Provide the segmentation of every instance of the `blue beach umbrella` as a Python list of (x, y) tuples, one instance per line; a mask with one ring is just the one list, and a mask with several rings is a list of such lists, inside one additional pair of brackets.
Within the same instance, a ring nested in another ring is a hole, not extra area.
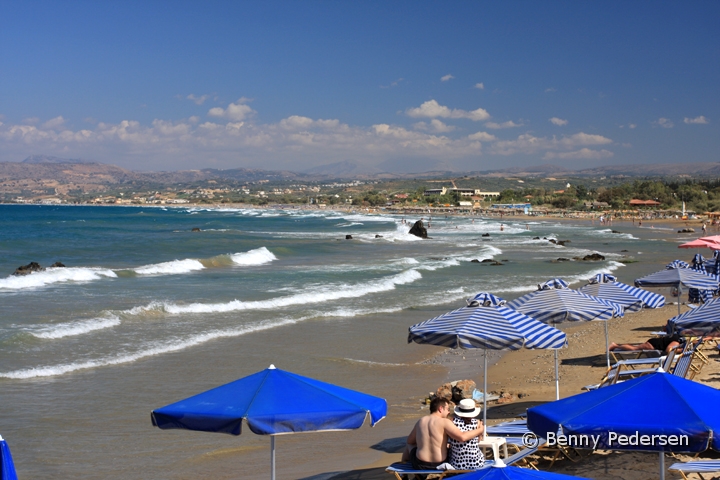
[[(568, 283), (560, 279), (552, 279), (538, 286), (538, 290), (518, 298), (508, 303), (508, 307), (512, 308), (543, 322), (556, 324), (568, 321), (586, 321), (599, 320), (606, 321), (614, 317), (624, 316), (624, 310), (621, 305), (568, 288)], [(606, 348), (606, 358), (609, 367), (609, 353), (607, 349), (609, 342), (607, 322), (605, 326)], [(559, 382), (558, 373), (556, 370), (556, 398), (559, 398)]]
[(720, 390), (664, 372), (658, 372), (528, 409), (527, 420), (528, 428), (537, 435), (547, 439), (560, 430), (563, 435), (578, 435), (577, 440), (597, 439), (597, 448), (612, 450), (660, 451), (661, 477), (664, 478), (664, 452), (701, 452), (711, 447), (716, 450), (720, 448), (720, 411), (717, 407), (720, 402)]
[(616, 303), (622, 305), (626, 311), (633, 312), (641, 310), (643, 307), (650, 308), (659, 308), (665, 306), (665, 300), (664, 296), (629, 285), (617, 281), (615, 276), (608, 274), (597, 274), (588, 284), (577, 290), (583, 293)]
[(468, 306), (455, 310), (409, 327), (408, 343), (412, 342), (464, 349), (485, 348), (483, 397), (484, 401), (483, 420), (486, 425), (487, 373), (487, 350), (517, 350), (521, 348), (538, 349), (557, 349), (567, 345), (565, 333), (507, 307), (505, 300), (485, 292), (481, 292), (468, 302)]
[(17, 476), (14, 465), (11, 453), (6, 441), (0, 435), (0, 480), (17, 480)]
[(714, 335), (720, 334), (720, 298), (716, 298), (694, 309), (687, 311), (668, 320), (666, 330), (670, 333), (675, 333), (686, 336), (691, 336)]
[(718, 290), (718, 279), (710, 275), (695, 271), (689, 268), (675, 268), (668, 266), (668, 268), (637, 279), (634, 282), (636, 287), (665, 287), (672, 286), (678, 288), (678, 314), (680, 314), (680, 301), (681, 287), (696, 288), (702, 290)]
[(155, 410), (151, 414), (152, 424), (162, 429), (183, 429), (240, 435), (243, 419), (252, 432), (262, 435), (271, 435), (271, 478), (275, 480), (275, 435), (305, 432), (351, 430), (361, 427), (369, 415), (372, 427), (387, 415), (387, 405), (384, 399), (316, 380), (278, 369), (272, 366), (262, 371)]
[(586, 477), (578, 477), (555, 473), (511, 466), (494, 466), (451, 477), (454, 480), (566, 480), (581, 479)]
[[(713, 295), (713, 290), (702, 290), (691, 288), (689, 291), (689, 301), (695, 303), (701, 302), (705, 303), (711, 300)], [(699, 253), (694, 255), (690, 268), (695, 271), (707, 274), (708, 273), (705, 267), (705, 258)]]

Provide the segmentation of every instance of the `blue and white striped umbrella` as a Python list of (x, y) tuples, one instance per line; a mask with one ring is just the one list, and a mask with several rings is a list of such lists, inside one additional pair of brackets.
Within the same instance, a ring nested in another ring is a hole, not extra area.
[(676, 333), (687, 336), (715, 335), (720, 334), (720, 299), (714, 299), (694, 309), (687, 311), (668, 320), (666, 330), (671, 333)]
[[(521, 348), (538, 349), (559, 349), (567, 344), (565, 333), (507, 307), (504, 300), (486, 292), (482, 292), (469, 301), (467, 306), (414, 325), (409, 328), (408, 343), (412, 342), (464, 349), (480, 348), (498, 350), (517, 350)], [(483, 398), (487, 399), (487, 350), (485, 358)], [(486, 408), (483, 408), (484, 424), (486, 419)]]
[[(577, 291), (567, 287), (568, 283), (560, 279), (553, 279), (540, 285), (538, 290), (518, 298), (508, 303), (508, 306), (545, 323), (561, 323), (567, 321), (583, 321), (602, 320), (606, 321), (614, 317), (620, 317), (624, 315), (624, 309), (622, 305)], [(609, 368), (610, 359), (608, 350), (609, 338), (607, 324), (605, 324), (606, 350), (606, 359)]]
[(665, 305), (665, 300), (664, 296), (628, 285), (617, 281), (613, 275), (607, 274), (597, 274), (588, 284), (577, 290), (583, 293), (616, 303), (622, 305), (626, 311), (634, 312), (640, 310), (644, 307), (651, 308), (659, 308)]
[[(697, 303), (701, 302), (705, 303), (711, 300), (713, 295), (713, 290), (702, 290), (691, 288), (689, 291), (689, 301), (693, 303)], [(705, 258), (700, 253), (695, 254), (690, 267), (692, 270), (707, 274), (705, 266)]]
[(666, 265), (666, 269), (681, 268), (690, 268), (690, 264), (684, 261), (680, 260), (673, 260), (673, 261)]
[[(680, 297), (681, 291), (681, 287), (696, 288), (702, 290), (718, 290), (718, 279), (710, 275), (695, 271), (689, 268), (668, 268), (635, 280), (635, 287), (664, 287), (673, 286), (678, 288), (678, 300)], [(680, 301), (678, 301), (678, 315), (680, 312)]]
[[(614, 317), (624, 316), (622, 305), (575, 290), (568, 288), (566, 282), (560, 279), (553, 279), (538, 286), (539, 290), (520, 297), (508, 303), (508, 307), (517, 310), (538, 320), (545, 323), (559, 323), (567, 321), (578, 321), (607, 320)], [(548, 284), (555, 284), (560, 286), (555, 288), (547, 288)]]

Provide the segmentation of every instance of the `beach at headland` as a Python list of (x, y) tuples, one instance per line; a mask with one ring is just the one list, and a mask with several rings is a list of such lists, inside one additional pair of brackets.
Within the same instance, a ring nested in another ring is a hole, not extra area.
[[(389, 415), (373, 428), (365, 426), (357, 431), (278, 436), (277, 478), (353, 478), (373, 465), (381, 478), (389, 478), (383, 467), (396, 459), (414, 422), (427, 411), (422, 401), (443, 383), (468, 378), (482, 385), (482, 354), (407, 343), (407, 327), (465, 304), (465, 299), (484, 289), (509, 300), (534, 289), (535, 284), (553, 277), (565, 278), (576, 288), (597, 272), (610, 271), (625, 283), (658, 270), (675, 258), (690, 260), (695, 251), (679, 250), (676, 245), (701, 235), (676, 233), (686, 222), (660, 221), (640, 226), (624, 220), (601, 226), (598, 219), (511, 216), (507, 218), (451, 215), (433, 216), (429, 241), (410, 237), (406, 231), (419, 216), (370, 212), (285, 211), (275, 208), (139, 207), (3, 206), (9, 228), (6, 258), (0, 264), (8, 276), (20, 264), (38, 260), (44, 266), (61, 259), (70, 268), (2, 280), (4, 309), (0, 321), (0, 387), (0, 433), (11, 443), (19, 472), (31, 478), (237, 478), (239, 466), (261, 478), (269, 472), (269, 437), (252, 434), (244, 427), (242, 437), (156, 429), (149, 423), (150, 410), (266, 368), (270, 365), (388, 399)], [(492, 352), (489, 390), (523, 393), (523, 398), (488, 410), (490, 423), (509, 418), (532, 403), (554, 399), (553, 366), (547, 352)], [(569, 335), (569, 348), (561, 350), (561, 396), (579, 393), (579, 386), (597, 382), (605, 367), (576, 363), (578, 358), (601, 356), (605, 348), (601, 322), (584, 325), (562, 325)], [(631, 341), (648, 333), (615, 330), (647, 314), (654, 330), (674, 314), (676, 307), (628, 315), (610, 322), (611, 341)], [(606, 256), (606, 261), (556, 260), (560, 257), (581, 257), (596, 250)], [(572, 240), (566, 247), (551, 243), (552, 239)]]

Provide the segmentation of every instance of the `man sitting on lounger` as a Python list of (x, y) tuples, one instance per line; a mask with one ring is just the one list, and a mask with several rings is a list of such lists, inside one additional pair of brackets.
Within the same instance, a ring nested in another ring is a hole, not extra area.
[(622, 350), (626, 351), (649, 350), (658, 350), (666, 354), (672, 350), (681, 347), (684, 343), (684, 339), (678, 335), (674, 334), (651, 338), (645, 342), (640, 344), (622, 344), (610, 343), (609, 350)]
[(420, 419), (416, 424), (408, 437), (405, 451), (403, 452), (402, 461), (411, 462), (414, 468), (420, 470), (434, 469), (446, 461), (448, 456), (448, 439), (452, 438), (464, 442), (477, 437), (485, 431), (481, 421), (476, 429), (462, 431), (447, 418), (450, 411), (450, 401), (445, 398), (435, 397), (430, 404), (430, 414)]

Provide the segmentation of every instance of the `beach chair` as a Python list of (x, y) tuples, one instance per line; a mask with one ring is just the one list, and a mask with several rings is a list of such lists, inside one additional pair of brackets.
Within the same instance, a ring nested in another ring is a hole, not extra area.
[(619, 373), (624, 366), (619, 362), (617, 362), (608, 369), (599, 383), (582, 387), (582, 390), (589, 391), (595, 390), (602, 387), (616, 383), (619, 377)]
[(701, 338), (695, 342), (688, 340), (685, 348), (679, 357), (674, 367), (670, 373), (677, 376), (691, 380), (693, 379), (696, 374), (700, 371), (701, 365), (693, 364), (696, 361), (698, 348), (704, 340)]
[[(396, 462), (386, 468), (386, 472), (393, 474), (397, 480), (403, 480), (409, 478), (418, 478), (425, 479), (429, 475), (433, 475), (434, 478), (441, 479), (454, 475), (471, 472), (475, 470), (440, 470), (436, 469), (420, 470), (415, 470), (411, 463)], [(486, 461), (484, 466), (492, 465), (493, 461)]]
[(705, 473), (720, 473), (720, 460), (696, 460), (692, 461), (675, 463), (669, 467), (669, 471), (678, 472), (684, 479), (689, 480), (686, 474), (695, 473), (702, 479), (704, 478), (702, 474)]
[(646, 358), (657, 358), (661, 356), (662, 352), (658, 350), (611, 350), (610, 355), (614, 363), (616, 363), (619, 361), (635, 359)]
[(600, 383), (583, 387), (582, 389), (588, 391), (621, 382), (629, 379), (656, 372), (660, 367), (664, 371), (670, 371), (672, 365), (675, 357), (675, 351), (673, 350), (668, 355), (655, 358), (644, 358), (619, 361), (608, 370)]

